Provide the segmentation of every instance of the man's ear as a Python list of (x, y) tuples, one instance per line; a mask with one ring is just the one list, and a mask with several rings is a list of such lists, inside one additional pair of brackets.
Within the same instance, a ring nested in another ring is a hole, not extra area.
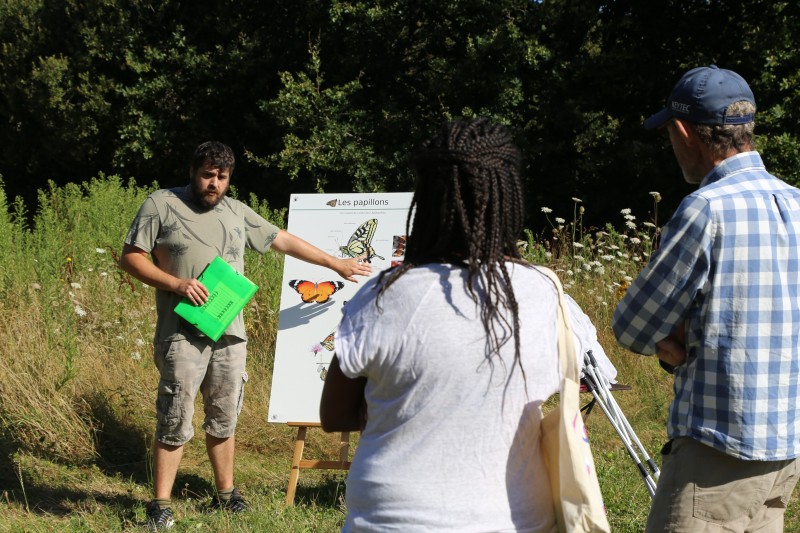
[(683, 121), (679, 119), (674, 119), (673, 124), (674, 129), (678, 136), (680, 138), (688, 145), (694, 144), (697, 140), (697, 136), (693, 126), (689, 123)]

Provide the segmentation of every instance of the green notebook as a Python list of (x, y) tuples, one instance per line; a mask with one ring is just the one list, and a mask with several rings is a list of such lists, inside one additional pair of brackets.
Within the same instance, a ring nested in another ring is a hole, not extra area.
[(209, 299), (202, 305), (198, 307), (185, 298), (174, 308), (175, 312), (203, 333), (216, 342), (249, 301), (258, 289), (257, 285), (238, 272), (218, 255), (205, 268), (198, 278), (209, 291)]

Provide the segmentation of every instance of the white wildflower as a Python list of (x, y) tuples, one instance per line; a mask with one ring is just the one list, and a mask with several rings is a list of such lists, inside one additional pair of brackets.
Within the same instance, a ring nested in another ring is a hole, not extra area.
[(582, 203), (582, 200), (578, 198), (574, 197), (572, 197), (572, 201), (576, 203)]
[(98, 254), (105, 254), (106, 252), (107, 251), (103, 248), (97, 248), (95, 249)]
[(629, 220), (625, 223), (627, 227), (631, 229), (635, 229), (636, 228), (636, 224), (633, 222)]
[(622, 215), (630, 215), (631, 211), (631, 209), (629, 208), (625, 208), (620, 211)]
[(599, 256), (605, 261), (610, 261), (614, 259), (614, 256), (612, 255), (607, 254), (605, 255)]
[(138, 346), (144, 346), (145, 344), (144, 340), (140, 338), (138, 338), (135, 340), (135, 344)]
[(74, 308), (75, 313), (80, 317), (84, 317), (88, 314), (87, 313), (79, 304), (76, 304)]
[(584, 248), (584, 245), (580, 243), (576, 242), (573, 242), (573, 246), (576, 248)]
[(637, 218), (633, 215), (627, 214), (629, 215), (625, 215), (624, 218), (629, 221), (635, 220)]
[(82, 289), (81, 284), (77, 283), (78, 282), (73, 282), (69, 285), (74, 289)]
[(104, 277), (108, 276), (108, 273), (104, 271), (100, 273), (100, 276)]
[(141, 354), (138, 352), (133, 352), (130, 354), (130, 358), (134, 360), (141, 360)]
[(552, 213), (552, 209), (548, 207), (542, 207), (541, 210), (541, 212), (547, 214)]
[(567, 275), (569, 276), (573, 276), (574, 274), (574, 272), (570, 269), (566, 271)]
[(623, 279), (627, 282), (629, 283), (633, 281), (633, 278), (630, 276), (624, 276)]
[(656, 228), (656, 225), (651, 222), (643, 222), (643, 224), (645, 227), (652, 228)]
[(557, 217), (554, 219), (556, 223), (560, 224), (564, 224), (566, 220), (560, 217)]
[(640, 239), (636, 237), (633, 237), (629, 239), (631, 243), (636, 245), (641, 243), (641, 241)]
[(662, 198), (659, 192), (655, 191), (652, 191), (648, 193), (653, 197), (655, 202), (657, 203), (661, 201)]

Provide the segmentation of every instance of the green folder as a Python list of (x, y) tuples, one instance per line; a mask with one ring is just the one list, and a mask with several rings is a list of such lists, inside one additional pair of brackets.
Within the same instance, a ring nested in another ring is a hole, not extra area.
[(218, 255), (206, 267), (197, 279), (202, 282), (209, 292), (208, 300), (201, 306), (194, 305), (185, 296), (175, 308), (175, 312), (211, 339), (216, 342), (249, 301), (258, 289), (257, 285), (238, 272)]

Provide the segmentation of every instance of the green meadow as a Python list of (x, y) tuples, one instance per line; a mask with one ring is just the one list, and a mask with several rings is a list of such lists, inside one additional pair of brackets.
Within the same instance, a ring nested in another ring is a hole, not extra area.
[[(91, 531), (144, 530), (146, 501), (151, 497), (150, 453), (155, 416), (154, 400), (158, 377), (150, 354), (155, 317), (153, 290), (121, 272), (115, 264), (129, 223), (143, 200), (155, 187), (103, 176), (89, 182), (41, 190), (34, 213), (20, 200), (9, 200), (0, 187), (0, 380), (0, 532)], [(237, 430), (237, 484), (253, 506), (250, 513), (234, 517), (204, 510), (214, 488), (202, 437), (189, 442), (175, 487), (176, 531), (337, 531), (344, 519), (344, 471), (302, 470), (295, 506), (284, 504), (296, 429), (267, 422), (283, 257), (273, 252), (263, 256), (247, 253), (247, 273), (261, 288), (245, 312), (249, 339), (248, 384), (245, 407)], [(611, 314), (622, 293), (648, 258), (658, 233), (658, 192), (640, 200), (651, 220), (638, 220), (626, 209), (603, 228), (585, 228), (581, 219), (586, 205), (575, 199), (572, 213), (554, 213), (546, 206), (528, 206), (545, 213), (552, 226), (538, 233), (530, 232), (520, 244), (529, 260), (555, 268), (570, 293), (594, 321), (601, 342), (629, 390), (613, 393), (643, 444), (656, 461), (665, 437), (666, 410), (671, 396), (671, 377), (662, 371), (654, 359), (632, 355), (616, 346), (610, 327)], [(642, 532), (651, 499), (623, 443), (598, 407), (586, 419), (609, 517), (614, 532)], [(305, 458), (337, 458), (339, 437), (312, 429), (306, 442)], [(282, 227), (286, 214), (253, 197), (243, 201)], [(800, 511), (794, 499), (787, 513), (786, 531), (800, 531)], [(357, 435), (351, 436), (351, 451), (357, 444)]]

